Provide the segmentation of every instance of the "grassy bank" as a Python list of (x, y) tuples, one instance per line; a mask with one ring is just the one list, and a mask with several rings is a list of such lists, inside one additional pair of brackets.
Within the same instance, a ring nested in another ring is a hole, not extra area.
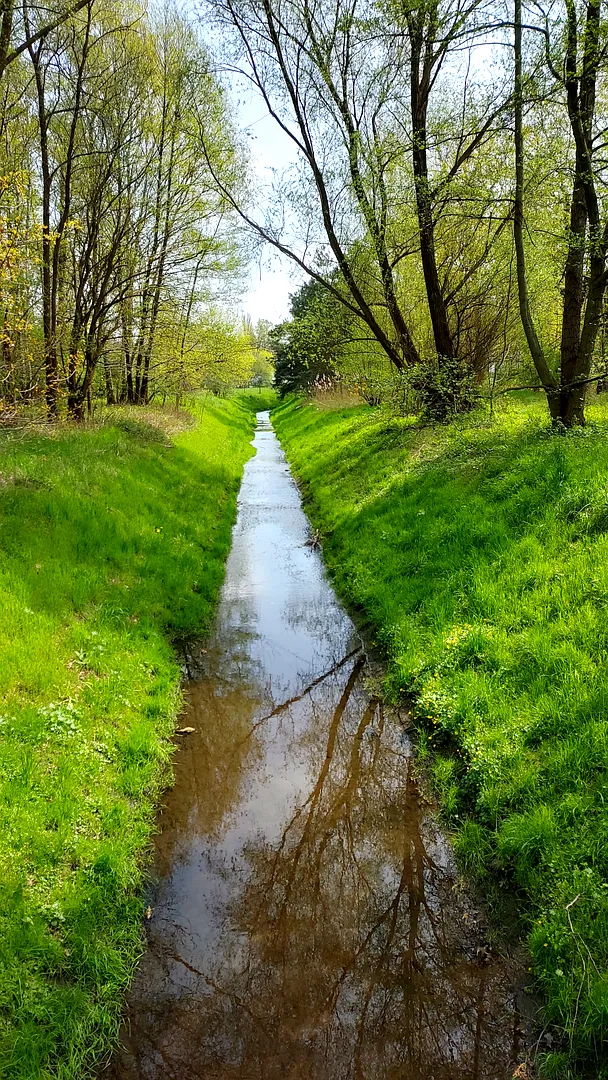
[(123, 994), (139, 952), (141, 940), (143, 859), (153, 827), (155, 801), (170, 775), (171, 735), (179, 705), (179, 672), (171, 642), (207, 630), (222, 577), (242, 468), (250, 452), (255, 400), (207, 401), (193, 405), (194, 415), (119, 410), (94, 427), (0, 433), (0, 1074), (7, 1080), (82, 1080), (105, 1057), (116, 1034)]
[(422, 430), (366, 406), (331, 412), (293, 402), (282, 405), (272, 416), (295, 473), (303, 480), (311, 518), (322, 534), (325, 557), (340, 593), (360, 610), (389, 659), (389, 694), (413, 696), (420, 751), (432, 772), (464, 866), (479, 876), (487, 895), (514, 894), (528, 938), (533, 974), (542, 992), (555, 1041), (541, 1060), (545, 1077), (608, 1076), (608, 409), (591, 408), (589, 428), (564, 437), (549, 434), (542, 403), (521, 401), (506, 408), (493, 423), (475, 417), (446, 429)]

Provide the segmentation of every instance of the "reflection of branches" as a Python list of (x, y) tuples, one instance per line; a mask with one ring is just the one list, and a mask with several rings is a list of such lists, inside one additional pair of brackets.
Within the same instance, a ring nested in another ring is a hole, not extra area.
[(352, 743), (350, 759), (346, 782), (334, 800), (326, 816), (326, 830), (331, 829), (333, 823), (337, 821), (342, 808), (348, 809), (352, 802), (360, 775), (361, 767), (361, 745), (365, 731), (375, 716), (378, 705), (378, 698), (372, 698), (363, 713)]
[[(454, 890), (454, 877), (431, 846), (437, 837), (424, 818), (409, 756), (377, 699), (369, 698), (362, 685), (365, 657), (354, 651), (314, 682), (324, 690), (312, 696), (308, 687), (290, 701), (296, 707), (285, 748), (286, 759), (301, 762), (303, 749), (310, 756), (309, 786), (278, 835), (246, 833), (240, 847), (221, 852), (222, 888), (217, 935), (195, 949), (188, 930), (184, 945), (179, 939), (161, 950), (169, 965), (163, 983), (169, 1018), (153, 1007), (158, 1024), (157, 1041), (168, 1035), (174, 1045), (176, 1076), (218, 1078), (228, 1075), (279, 1080), (286, 1075), (368, 1080), (390, 1075), (405, 1080), (418, 1080), (425, 1072), (441, 1080), (505, 1080), (520, 1035), (508, 1019), (514, 1004), (510, 979), (497, 964), (484, 967), (468, 961), (462, 944), (476, 951), (464, 910), (467, 899)], [(284, 736), (283, 724), (271, 724), (291, 704), (285, 702), (260, 722), (268, 722), (267, 743)], [(224, 855), (246, 857), (248, 873), (236, 875)], [(195, 988), (183, 989), (177, 964), (196, 978)]]
[[(404, 823), (404, 837), (403, 866), (397, 890), (384, 919), (391, 915), (385, 942), (377, 961), (373, 975), (369, 981), (357, 1029), (357, 1041), (355, 1051), (356, 1078), (362, 1077), (361, 1058), (366, 1021), (374, 992), (384, 969), (388, 965), (391, 950), (396, 934), (402, 898), (406, 890), (409, 898), (408, 913), (409, 936), (408, 947), (403, 956), (403, 965), (406, 971), (412, 967), (421, 967), (416, 958), (421, 905), (424, 895), (424, 864), (434, 865), (425, 850), (419, 827), (419, 817), (414, 806), (417, 790), (411, 776), (411, 758), (407, 765), (407, 778)], [(427, 905), (424, 906), (431, 924), (435, 922)]]
[(236, 752), (242, 744), (249, 740), (252, 736), (265, 722), (286, 711), (294, 704), (300, 701), (309, 694), (312, 690), (338, 671), (354, 656), (361, 651), (359, 647), (348, 653), (339, 661), (321, 675), (308, 684), (303, 691), (278, 705), (252, 725), (246, 735), (239, 742), (235, 744), (234, 751)]
[(266, 1025), (264, 1019), (253, 1011), (246, 1001), (242, 997), (235, 993), (227, 990), (216, 981), (185, 960), (182, 956), (172, 952), (168, 957), (173, 961), (184, 967), (190, 973), (203, 980), (205, 985), (221, 996), (224, 997), (248, 1014), (255, 1022), (259, 1026), (266, 1030)]
[(319, 775), (311, 794), (302, 807), (298, 809), (284, 831), (274, 864), (278, 868), (281, 854), (285, 848), (289, 832), (304, 810), (308, 805), (309, 809), (301, 837), (291, 858), (291, 871), (285, 887), (285, 897), (283, 911), (287, 908), (299, 862), (314, 821), (315, 811), (321, 797), (333, 758), (339, 726), (357, 680), (365, 664), (365, 657), (361, 654), (355, 663), (347, 681), (345, 688), (334, 711), (329, 731), (324, 761)]
[[(366, 700), (357, 717), (353, 693), (362, 661), (354, 666), (329, 723), (317, 777), (304, 804), (291, 816), (277, 845), (256, 847), (248, 853), (255, 873), (240, 908), (239, 922), (257, 943), (256, 993), (265, 986), (269, 1008), (286, 1022), (292, 1009), (305, 1010), (307, 1031), (332, 1023), (333, 1037), (350, 1041), (349, 1059), (357, 1080), (377, 1074), (378, 1062), (387, 1067), (381, 1047), (397, 1044), (400, 1063), (414, 1068), (463, 1059), (463, 1072), (456, 1065), (450, 1077), (498, 1076), (509, 1057), (508, 1048), (494, 1058), (493, 1073), (482, 1072), (488, 1055), (487, 969), (453, 963), (458, 951), (455, 935), (462, 910), (449, 885), (453, 912), (441, 904), (433, 880), (452, 881), (431, 855), (421, 829), (420, 801), (409, 758), (381, 740), (385, 719), (377, 699)], [(293, 1001), (295, 971), (306, 970), (306, 990), (295, 975), (295, 989), (305, 993), (307, 1005)], [(371, 865), (365, 848), (373, 834), (376, 854)], [(399, 858), (397, 865), (385, 845)], [(334, 955), (341, 957), (337, 972)], [(379, 730), (371, 730), (377, 717)]]

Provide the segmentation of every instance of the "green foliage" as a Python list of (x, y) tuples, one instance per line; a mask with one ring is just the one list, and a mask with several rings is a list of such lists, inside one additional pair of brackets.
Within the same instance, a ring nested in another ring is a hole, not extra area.
[(258, 349), (254, 354), (251, 372), (250, 384), (254, 386), (267, 388), (272, 387), (274, 379), (274, 364), (271, 352)]
[(493, 423), (477, 413), (434, 431), (415, 429), (410, 422), (364, 406), (325, 413), (292, 400), (274, 412), (274, 421), (296, 473), (304, 483), (312, 519), (324, 539), (324, 553), (339, 590), (360, 613), (388, 656), (387, 694), (412, 700), (420, 753), (434, 777), (447, 818), (457, 830), (456, 847), (463, 866), (483, 880), (486, 893), (499, 903), (506, 889), (515, 892), (528, 938), (534, 977), (544, 995), (546, 1019), (560, 1040), (542, 1066), (547, 1077), (606, 1076), (608, 1029), (608, 609), (608, 416), (604, 406), (589, 406), (590, 427), (574, 434), (556, 435), (547, 430), (543, 402), (525, 397), (504, 406)]
[[(238, 188), (244, 181), (247, 163), (233, 128), (231, 110), (195, 21), (170, 1), (161, 7), (124, 0), (117, 4), (97, 1), (68, 20), (68, 27), (56, 34), (43, 34), (34, 53), (25, 52), (11, 74), (20, 78), (16, 87), (5, 81), (1, 111), (7, 137), (0, 151), (0, 280), (4, 301), (0, 363), (0, 405), (13, 409), (43, 393), (47, 365), (47, 400), (79, 417), (89, 396), (138, 403), (207, 386), (231, 387), (249, 379), (253, 357), (234, 320), (212, 302), (243, 269), (242, 244), (228, 227), (230, 211), (210, 172)], [(28, 26), (34, 34), (47, 16), (34, 5), (27, 9)], [(61, 354), (57, 371), (53, 370), (55, 353)]]
[(272, 409), (277, 403), (278, 397), (277, 392), (272, 388), (259, 387), (255, 389), (242, 389), (235, 391), (234, 398), (238, 401), (254, 414), (260, 411), (264, 411)]
[(123, 995), (142, 947), (142, 882), (158, 796), (170, 779), (171, 735), (180, 705), (180, 672), (170, 641), (206, 632), (221, 581), (243, 463), (251, 451), (252, 415), (247, 402), (209, 400), (191, 406), (197, 419), (148, 409), (142, 422), (118, 409), (106, 423), (81, 432), (73, 429), (0, 435), (0, 974), (0, 1077), (10, 1080), (82, 1079), (105, 1059), (117, 1037)]
[(310, 388), (318, 379), (334, 375), (345, 340), (348, 336), (349, 324), (353, 321), (346, 309), (318, 282), (311, 280), (304, 284), (291, 298), (290, 308), (292, 319), (272, 329), (270, 336), (275, 355), (275, 382), (282, 395), (298, 390)]
[(440, 363), (436, 360), (419, 364), (407, 375), (417, 398), (417, 402), (425, 419), (442, 422), (452, 419), (460, 414), (468, 412), (479, 402), (479, 391), (475, 374), (472, 368), (461, 360), (443, 358)]

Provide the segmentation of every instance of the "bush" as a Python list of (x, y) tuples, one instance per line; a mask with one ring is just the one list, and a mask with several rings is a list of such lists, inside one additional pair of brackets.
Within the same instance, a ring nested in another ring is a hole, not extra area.
[(474, 372), (460, 360), (453, 358), (433, 359), (422, 362), (411, 369), (410, 380), (417, 397), (424, 418), (436, 422), (445, 422), (460, 414), (470, 412), (480, 400), (480, 394)]

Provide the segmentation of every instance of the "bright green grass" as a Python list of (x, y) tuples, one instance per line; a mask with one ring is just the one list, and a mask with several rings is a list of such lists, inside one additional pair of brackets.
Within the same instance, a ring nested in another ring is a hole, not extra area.
[(291, 401), (272, 415), (296, 474), (304, 481), (313, 522), (321, 531), (326, 560), (341, 594), (360, 610), (389, 657), (389, 693), (413, 695), (421, 755), (433, 770), (445, 814), (457, 830), (456, 842), (463, 864), (478, 875), (496, 901), (507, 888), (515, 893), (528, 936), (532, 968), (546, 1004), (546, 1019), (557, 1033), (559, 1049), (543, 1057), (545, 1076), (608, 1075), (608, 410), (590, 407), (590, 427), (565, 437), (548, 433), (543, 402), (520, 401), (504, 407), (493, 423), (477, 416), (446, 429), (421, 431), (368, 406), (328, 413)]
[(222, 402), (209, 397), (192, 408), (198, 419), (174, 437), (150, 420), (156, 415), (117, 409), (111, 421), (91, 429), (59, 428), (56, 432), (0, 433), (0, 1076), (9, 1080), (81, 1080), (105, 1059), (117, 1035), (122, 997), (141, 948), (142, 880), (157, 797), (170, 778), (171, 734), (180, 705), (179, 668), (170, 642), (206, 631), (222, 578), (243, 464), (249, 454), (254, 420), (248, 400)]

